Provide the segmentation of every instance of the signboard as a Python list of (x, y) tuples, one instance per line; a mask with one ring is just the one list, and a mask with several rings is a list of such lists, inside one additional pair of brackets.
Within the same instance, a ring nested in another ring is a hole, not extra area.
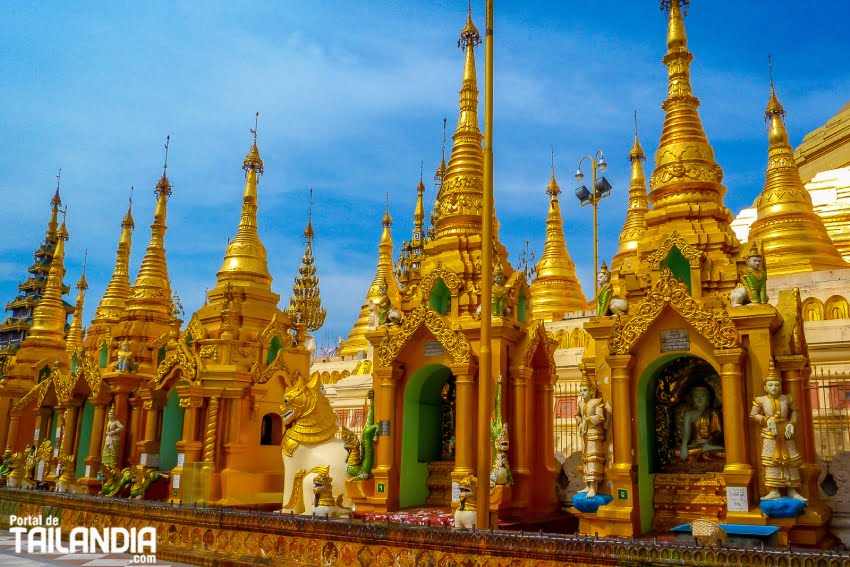
[(178, 453), (177, 458), (177, 467), (181, 467), (184, 466), (185, 458), (185, 454), (183, 453)]
[(689, 350), (690, 346), (688, 329), (670, 329), (661, 331), (660, 336), (661, 344), (660, 348), (661, 352), (679, 351), (684, 350)]
[(424, 347), (424, 356), (429, 357), (441, 356), (444, 355), (444, 351), (443, 347), (439, 342), (434, 340), (430, 340), (425, 342)]
[(727, 496), (727, 510), (731, 512), (748, 512), (748, 500), (747, 487), (733, 487), (727, 486), (726, 490)]
[(40, 436), (40, 429), (36, 429), (34, 435), (34, 441), (36, 445), (39, 440)]
[(391, 428), (389, 420), (380, 420), (378, 426), (378, 436), (390, 436)]
[(451, 502), (455, 503), (459, 503), (460, 502), (459, 497), (460, 496), (459, 483), (457, 482), (452, 482)]
[(377, 486), (377, 492), (380, 493), (385, 493), (386, 489), (386, 485), (383, 483), (378, 483)]
[(618, 499), (623, 500), (628, 500), (629, 496), (629, 491), (626, 489), (621, 489), (623, 488), (617, 490), (618, 498)]
[(91, 465), (86, 465), (85, 468), (85, 477), (90, 477), (91, 475)]
[(173, 480), (173, 487), (175, 490), (180, 488), (180, 474), (175, 474), (172, 476)]
[(43, 477), (45, 466), (45, 462), (44, 460), (40, 460), (37, 467), (36, 478), (36, 480), (40, 481), (44, 478)]

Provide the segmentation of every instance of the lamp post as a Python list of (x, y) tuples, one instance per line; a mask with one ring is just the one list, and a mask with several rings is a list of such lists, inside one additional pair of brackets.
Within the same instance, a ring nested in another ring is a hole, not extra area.
[(608, 167), (601, 149), (592, 157), (586, 154), (580, 161), (575, 176), (576, 181), (581, 184), (584, 179), (584, 174), (582, 170), (582, 163), (586, 160), (590, 161), (592, 168), (592, 192), (584, 185), (580, 185), (575, 192), (581, 206), (592, 205), (594, 210), (593, 221), (594, 271), (593, 275), (594, 287), (594, 299), (598, 293), (598, 283), (597, 279), (598, 269), (598, 203), (610, 194), (612, 186), (605, 177), (597, 177), (597, 171), (604, 173)]

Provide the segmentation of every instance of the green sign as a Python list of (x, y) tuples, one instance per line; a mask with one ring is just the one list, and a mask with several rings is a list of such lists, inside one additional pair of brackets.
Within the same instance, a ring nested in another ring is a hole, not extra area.
[(384, 493), (386, 488), (384, 483), (378, 483), (377, 486), (377, 492), (380, 493)]
[(618, 495), (618, 499), (623, 500), (627, 500), (629, 497), (629, 493), (628, 489), (619, 488), (617, 493)]

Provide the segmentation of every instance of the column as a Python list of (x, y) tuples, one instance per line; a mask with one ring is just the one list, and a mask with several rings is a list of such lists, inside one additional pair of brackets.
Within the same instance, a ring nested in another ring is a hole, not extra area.
[(375, 393), (375, 418), (379, 428), (376, 440), (376, 465), (372, 472), (375, 480), (375, 491), (370, 501), (374, 499), (377, 509), (394, 510), (398, 508), (399, 494), (398, 468), (396, 465), (397, 457), (395, 453), (396, 439), (399, 434), (400, 424), (397, 420), (396, 402), (397, 396), (397, 385), (403, 376), (403, 371), (399, 366), (394, 366), (378, 368), (373, 371), (373, 381)]
[(90, 400), (94, 408), (93, 415), (91, 435), (89, 441), (88, 455), (85, 460), (86, 465), (85, 472), (85, 476), (78, 482), (83, 485), (96, 488), (100, 484), (97, 478), (100, 469), (101, 453), (104, 440), (104, 433), (106, 409), (106, 405), (107, 401), (103, 399)]
[(816, 463), (816, 457), (810, 400), (808, 400), (809, 392), (808, 376), (810, 372), (806, 357), (801, 355), (775, 356), (776, 366), (781, 373), (783, 393), (789, 395), (796, 403), (798, 413), (796, 421), (794, 438), (798, 449), (803, 459), (803, 464), (801, 468), (802, 492), (809, 500), (818, 498), (818, 492), (817, 481), (819, 469)]
[[(473, 373), (469, 365), (465, 364), (449, 366), (455, 378), (456, 391), (455, 404), (456, 409), (455, 432), (455, 464), (452, 474), (452, 479), (456, 482), (469, 475), (475, 475), (476, 459), (476, 445), (477, 415), (475, 411), (476, 405), (476, 391)], [(486, 415), (491, 415), (489, 410)]]
[(62, 457), (72, 454), (75, 443), (77, 428), (77, 419), (81, 402), (80, 400), (74, 399), (69, 401), (68, 408), (65, 415), (65, 428), (62, 436), (59, 456)]
[(117, 457), (118, 468), (123, 467), (125, 462), (128, 465), (138, 464), (139, 459), (138, 454), (137, 440), (141, 437), (140, 431), (142, 419), (142, 401), (139, 397), (135, 397), (131, 400), (128, 400), (124, 405), (128, 408), (129, 416), (129, 422), (121, 419), (116, 408), (116, 415), (122, 423), (130, 423), (120, 434), (124, 436), (119, 446), (119, 453)]
[(148, 399), (143, 402), (145, 420), (144, 425), (144, 436), (142, 442), (138, 444), (141, 452), (140, 464), (153, 468), (159, 468), (159, 437), (158, 433), (159, 417), (159, 401), (155, 399)]
[[(723, 471), (727, 486), (747, 488), (752, 484), (753, 470), (749, 457), (748, 443), (750, 427), (748, 416), (751, 401), (747, 396), (742, 365), (745, 358), (745, 350), (738, 348), (715, 350), (714, 354), (721, 367), (720, 375), (721, 381), (723, 409), (723, 429), (727, 432), (725, 439), (726, 464)], [(742, 434), (733, 434), (733, 432), (742, 432)], [(752, 500), (748, 494), (747, 499)]]
[(633, 436), (634, 427), (633, 406), (630, 370), (632, 355), (613, 355), (606, 358), (611, 369), (612, 384), (611, 388), (612, 396), (611, 403), (613, 410), (613, 423), (614, 463), (611, 467), (616, 471), (629, 477), (633, 468), (634, 455)]
[(10, 450), (14, 452), (18, 447), (17, 442), (17, 437), (20, 417), (21, 413), (20, 410), (12, 410), (11, 412), (9, 426), (7, 433), (5, 447), (6, 450)]
[(528, 436), (528, 424), (533, 414), (533, 408), (529, 405), (528, 394), (528, 385), (532, 375), (532, 369), (524, 367), (515, 367), (510, 369), (511, 386), (513, 390), (512, 401), (514, 419), (509, 428), (510, 441), (512, 449), (512, 472), (516, 475), (526, 475), (530, 473), (529, 465), (530, 443)]

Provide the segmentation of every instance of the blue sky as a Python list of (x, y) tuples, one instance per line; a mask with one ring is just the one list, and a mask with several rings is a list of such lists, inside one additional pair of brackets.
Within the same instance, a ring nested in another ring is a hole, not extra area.
[[(439, 161), (442, 117), (447, 115), (450, 136), (456, 123), (463, 56), (456, 44), (466, 13), (466, 1), (363, 1), (355, 2), (294, 2), (5, 3), (0, 59), (0, 299), (11, 301), (44, 231), (57, 170), (62, 167), (62, 196), (70, 211), (66, 284), (75, 284), (86, 248), (88, 252), (87, 324), (109, 278), (130, 186), (136, 186), (132, 270), (134, 277), (150, 236), (155, 184), (161, 172), (164, 136), (172, 135), (168, 174), (173, 184), (166, 239), (170, 275), (188, 313), (199, 306), (214, 283), (228, 237), (235, 233), (244, 181), (240, 163), (248, 149), (255, 111), (260, 111), (259, 146), (267, 169), (260, 186), (260, 233), (268, 251), (275, 289), (287, 303), (301, 254), (309, 188), (314, 187), (315, 252), (328, 319), (316, 337), (323, 343), (348, 334), (374, 272), (385, 193), (389, 192), (396, 248), (409, 236), (420, 162), (424, 160), (427, 205), (433, 202), (432, 174)], [(495, 192), (502, 237), (514, 266), (527, 238), (538, 255), (544, 239), (551, 144), (555, 147), (569, 249), (587, 294), (592, 294), (592, 210), (577, 206), (572, 175), (580, 156), (603, 148), (614, 192), (600, 207), (600, 257), (612, 256), (625, 212), (634, 109), (638, 111), (641, 142), (652, 160), (664, 116), (660, 106), (666, 94), (665, 19), (656, 0), (603, 2), (498, 2), (496, 7)], [(726, 203), (735, 213), (752, 202), (763, 185), (767, 138), (762, 117), (768, 94), (767, 54), (772, 52), (778, 93), (786, 108), (792, 144), (833, 115), (850, 97), (848, 2), (820, 2), (764, 1), (694, 0), (686, 22), (693, 61), (692, 80), (706, 132), (725, 173)], [(476, 23), (483, 30), (483, 0), (473, 4)], [(483, 49), (478, 52), (479, 83), (483, 92)]]

